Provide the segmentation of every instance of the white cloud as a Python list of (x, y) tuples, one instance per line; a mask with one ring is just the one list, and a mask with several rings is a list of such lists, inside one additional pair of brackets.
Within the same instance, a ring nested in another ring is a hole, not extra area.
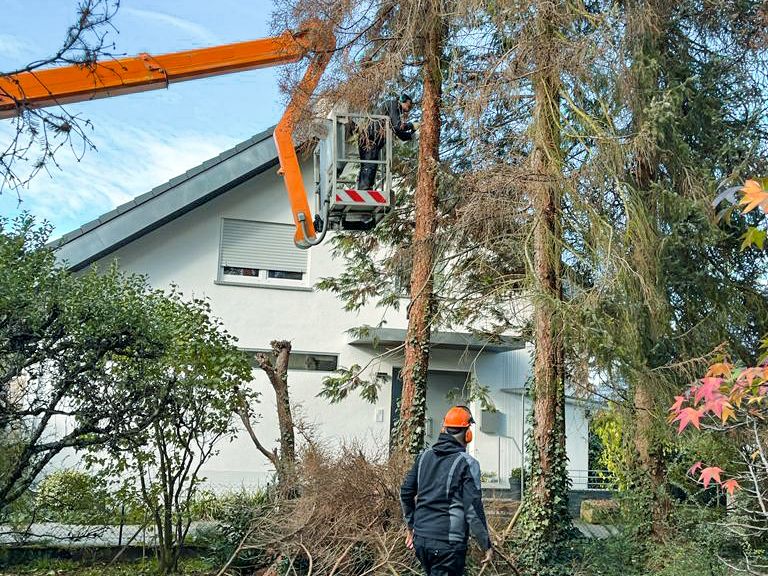
[[(28, 188), (21, 191), (22, 204), (20, 209), (29, 211), (38, 218), (50, 221), (55, 227), (54, 236), (59, 236), (202, 163), (236, 144), (237, 140), (222, 135), (191, 132), (172, 133), (117, 125), (107, 120), (93, 118), (95, 129), (92, 138), (98, 149), (88, 151), (80, 162), (70, 150), (62, 149), (56, 157), (61, 169), (49, 164), (50, 175), (42, 173), (32, 180)], [(12, 194), (7, 191), (3, 194), (3, 212), (17, 212)], [(1, 131), (0, 135), (5, 136), (9, 131)]]
[(30, 43), (14, 35), (0, 33), (0, 54), (4, 59), (11, 60), (20, 59), (22, 56), (30, 54), (32, 47)]
[(121, 8), (121, 12), (132, 15), (138, 18), (145, 19), (160, 25), (169, 25), (192, 35), (204, 43), (211, 45), (219, 43), (216, 36), (203, 26), (189, 20), (164, 13), (156, 11), (145, 10), (134, 8), (127, 7)]

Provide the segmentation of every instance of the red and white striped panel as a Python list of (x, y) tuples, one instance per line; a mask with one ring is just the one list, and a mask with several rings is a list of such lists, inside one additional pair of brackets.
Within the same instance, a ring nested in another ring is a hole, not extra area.
[(364, 205), (371, 206), (386, 206), (389, 204), (386, 198), (382, 192), (375, 190), (363, 190), (345, 189), (336, 192), (335, 200), (335, 204), (354, 205), (360, 206)]

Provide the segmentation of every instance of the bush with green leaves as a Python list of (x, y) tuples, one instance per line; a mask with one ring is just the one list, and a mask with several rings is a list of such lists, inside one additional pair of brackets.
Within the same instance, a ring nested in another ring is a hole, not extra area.
[(622, 422), (621, 416), (614, 409), (601, 411), (593, 417), (590, 423), (591, 430), (599, 440), (600, 449), (595, 464), (606, 471), (600, 472), (601, 480), (615, 484), (619, 490), (626, 490), (630, 484), (630, 480), (627, 475), (627, 471), (631, 468), (627, 459), (627, 454), (624, 445)]
[(71, 524), (109, 524), (114, 520), (117, 504), (104, 481), (99, 477), (77, 469), (62, 469), (49, 474), (37, 486), (35, 501), (35, 512), (38, 520)]
[(251, 392), (244, 384), (252, 378), (251, 364), (247, 355), (236, 347), (235, 340), (224, 328), (220, 320), (212, 317), (210, 303), (203, 299), (187, 299), (175, 289), (159, 298), (155, 310), (155, 321), (174, 335), (157, 363), (162, 369), (150, 374), (156, 386), (166, 391), (155, 420), (141, 432), (116, 444), (96, 448), (87, 455), (88, 463), (103, 474), (119, 481), (121, 495), (141, 501), (148, 511), (148, 517), (155, 530), (158, 543), (157, 552), (161, 571), (167, 574), (176, 572), (195, 514), (195, 501), (203, 487), (204, 478), (201, 469), (218, 452), (219, 442), (234, 438), (238, 430), (233, 417), (241, 403)]
[(644, 517), (636, 511), (648, 495), (635, 494), (636, 500), (628, 500), (630, 493), (624, 493), (616, 502), (620, 504), (621, 512), (619, 531), (617, 535), (602, 540), (588, 539), (578, 541), (572, 575), (577, 576), (688, 576), (694, 574), (705, 574), (711, 576), (723, 576), (742, 572), (728, 570), (727, 563), (738, 565), (744, 554), (745, 542), (730, 533), (717, 510), (695, 504), (679, 504), (672, 509), (666, 538), (660, 542), (648, 537), (648, 533), (640, 524)]
[(0, 219), (0, 403), (0, 516), (7, 513), (11, 504), (23, 496), (56, 456), (66, 450), (80, 450), (111, 446), (116, 447), (146, 430), (159, 417), (170, 387), (166, 379), (158, 377), (167, 370), (163, 360), (175, 337), (172, 325), (158, 321), (158, 308), (168, 299), (160, 292), (150, 290), (142, 277), (123, 274), (114, 268), (74, 275), (58, 262), (46, 244), (51, 228), (38, 225), (26, 214), (13, 221)]
[[(215, 526), (198, 532), (196, 542), (207, 550), (206, 557), (213, 565), (221, 566), (230, 561), (233, 555), (250, 534), (256, 519), (267, 513), (270, 507), (275, 505), (268, 492), (264, 490), (251, 491), (243, 490), (222, 495), (206, 494), (199, 496), (195, 506), (200, 508), (200, 518), (215, 521)], [(247, 547), (237, 553), (230, 564), (233, 569), (248, 571), (263, 566), (269, 558), (265, 551), (251, 547)]]

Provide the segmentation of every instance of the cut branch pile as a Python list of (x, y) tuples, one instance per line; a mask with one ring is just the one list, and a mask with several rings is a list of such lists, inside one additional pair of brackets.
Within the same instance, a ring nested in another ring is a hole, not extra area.
[(302, 575), (350, 575), (419, 574), (414, 554), (404, 546), (404, 528), (399, 502), (399, 487), (406, 470), (406, 462), (398, 458), (370, 458), (357, 448), (345, 448), (336, 456), (317, 447), (311, 447), (303, 456), (297, 470), (300, 494), (297, 498), (279, 500), (267, 514), (257, 520), (238, 550), (257, 549), (266, 551), (273, 560), (264, 576)]

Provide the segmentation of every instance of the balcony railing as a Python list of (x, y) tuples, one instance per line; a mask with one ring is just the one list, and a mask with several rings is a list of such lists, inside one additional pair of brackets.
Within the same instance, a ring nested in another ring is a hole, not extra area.
[(569, 477), (571, 481), (572, 489), (577, 490), (615, 490), (617, 487), (617, 483), (613, 474), (607, 470), (569, 470)]

